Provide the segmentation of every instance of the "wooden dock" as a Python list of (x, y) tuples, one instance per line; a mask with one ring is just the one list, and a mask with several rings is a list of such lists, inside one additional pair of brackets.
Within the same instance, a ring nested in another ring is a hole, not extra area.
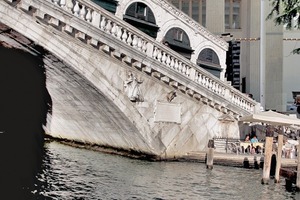
[[(214, 152), (214, 156), (213, 161), (214, 165), (219, 165), (236, 167), (257, 168), (257, 164), (260, 168), (264, 161), (264, 155), (262, 154), (242, 154), (226, 153)], [(190, 152), (185, 156), (181, 158), (177, 160), (182, 160), (196, 162), (205, 163), (206, 159), (206, 152), (202, 151), (204, 152)], [(295, 159), (282, 158), (282, 165), (281, 163), (282, 168), (296, 168), (297, 166), (297, 160)], [(249, 165), (246, 164), (248, 163)]]

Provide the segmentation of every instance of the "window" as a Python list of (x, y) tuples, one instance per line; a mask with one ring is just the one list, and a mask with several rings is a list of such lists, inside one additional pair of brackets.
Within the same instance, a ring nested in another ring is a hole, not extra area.
[(203, 61), (207, 63), (212, 63), (216, 65), (219, 65), (220, 64), (218, 56), (215, 52), (215, 51), (209, 48), (206, 48), (202, 50), (199, 55), (198, 58), (199, 61)]
[(135, 2), (130, 5), (126, 10), (124, 17), (123, 15), (123, 20), (129, 23), (145, 33), (149, 35), (154, 38), (156, 38), (159, 27), (156, 24), (156, 22), (154, 14), (150, 8), (145, 4), (140, 2)]
[(191, 54), (193, 51), (191, 47), (190, 46), (190, 41), (188, 36), (186, 32), (182, 29), (178, 27), (174, 27), (169, 30), (164, 37), (164, 41), (163, 42), (169, 46), (172, 49), (178, 53), (189, 59), (191, 58)]
[(147, 12), (146, 5), (141, 3), (137, 3), (136, 10), (136, 14), (138, 19), (145, 19), (147, 15)]
[(176, 29), (175, 34), (175, 35), (174, 39), (178, 41), (182, 42), (183, 38), (183, 31), (179, 29)]
[(241, 0), (225, 0), (225, 29), (240, 29), (240, 16)]
[(203, 26), (205, 26), (206, 14), (206, 0), (169, 0), (173, 5), (186, 14), (193, 19), (199, 23)]

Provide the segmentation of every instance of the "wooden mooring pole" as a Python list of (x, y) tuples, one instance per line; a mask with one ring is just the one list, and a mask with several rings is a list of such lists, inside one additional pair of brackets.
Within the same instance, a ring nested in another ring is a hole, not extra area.
[(275, 178), (275, 183), (279, 183), (280, 179), (280, 172), (282, 156), (283, 139), (284, 128), (285, 127), (281, 126), (281, 131), (278, 135), (278, 145), (277, 154), (276, 163), (277, 161), (276, 165)]
[(208, 145), (208, 150), (206, 159), (206, 163), (207, 169), (213, 169), (213, 164), (214, 148), (214, 140), (210, 139), (212, 140), (209, 140)]
[(267, 126), (266, 133), (265, 149), (264, 158), (263, 175), (261, 182), (263, 184), (269, 184), (270, 175), (271, 161), (272, 152), (273, 138), (273, 128), (271, 126)]
[(297, 152), (297, 173), (296, 186), (297, 190), (300, 190), (300, 137), (298, 137), (298, 141)]

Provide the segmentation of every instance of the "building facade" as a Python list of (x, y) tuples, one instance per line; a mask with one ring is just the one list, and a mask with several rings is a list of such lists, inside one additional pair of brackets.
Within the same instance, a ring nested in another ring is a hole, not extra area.
[[(239, 43), (240, 47), (240, 52), (239, 63), (240, 67), (239, 80), (240, 85), (239, 90), (245, 93), (251, 93), (256, 101), (260, 102), (263, 98), (265, 102), (264, 110), (270, 109), (280, 111), (287, 111), (294, 100), (291, 92), (300, 91), (300, 84), (297, 84), (298, 79), (296, 74), (299, 74), (300, 69), (297, 65), (298, 55), (291, 54), (292, 49), (297, 47), (298, 41), (294, 38), (300, 38), (299, 31), (286, 31), (283, 26), (275, 26), (273, 20), (264, 20), (265, 40), (264, 53), (261, 54), (261, 46), (260, 42), (261, 34), (261, 19), (266, 19), (271, 8), (270, 1), (266, 0), (259, 0), (255, 1), (251, 0), (168, 0), (172, 3), (179, 9), (201, 24), (214, 34), (219, 35), (230, 35), (227, 39), (223, 36), (228, 41), (235, 41)], [(265, 79), (260, 83), (261, 66), (265, 68)], [(263, 18), (261, 16), (261, 2), (263, 2), (264, 14)], [(260, 59), (263, 54), (265, 66), (261, 65)], [(261, 90), (261, 85), (265, 85), (264, 90), (265, 96)]]

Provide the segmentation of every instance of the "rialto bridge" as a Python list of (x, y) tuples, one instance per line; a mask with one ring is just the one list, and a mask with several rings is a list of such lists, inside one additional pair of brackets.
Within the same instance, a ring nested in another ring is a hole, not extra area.
[(135, 2), (127, 0), (116, 2), (115, 12), (107, 11), (94, 2), (89, 0), (0, 0), (0, 22), (46, 50), (43, 59), (46, 75), (46, 86), (51, 98), (51, 110), (48, 114), (45, 133), (53, 137), (88, 144), (142, 153), (164, 159), (182, 156), (191, 151), (200, 151), (205, 149), (210, 138), (217, 137), (239, 137), (241, 127), (238, 122), (239, 117), (258, 111), (259, 104), (232, 87), (225, 79), (227, 43), (198, 24), (164, 0), (140, 1)]

